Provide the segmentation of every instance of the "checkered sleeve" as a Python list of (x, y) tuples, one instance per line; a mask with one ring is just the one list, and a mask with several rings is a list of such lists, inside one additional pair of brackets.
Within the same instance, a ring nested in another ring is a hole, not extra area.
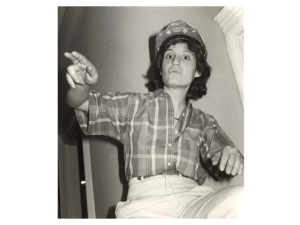
[(118, 92), (114, 93), (110, 92), (104, 93), (98, 93), (91, 90), (89, 100), (89, 111), (85, 112), (75, 109), (76, 116), (79, 124), (83, 132), (87, 135), (103, 135), (111, 137), (121, 141), (123, 140), (123, 137), (126, 131), (126, 119), (128, 112), (128, 107), (132, 94), (133, 93), (122, 93)]
[(207, 138), (206, 141), (206, 145), (208, 146), (208, 150), (207, 155), (209, 156), (213, 156), (216, 152), (220, 152), (221, 151), (227, 146), (235, 147), (235, 145), (223, 130), (215, 119), (215, 118), (209, 115), (207, 119), (208, 119), (207, 128), (206, 126), (205, 133)]
[(221, 172), (218, 166), (213, 166), (212, 163), (211, 158), (215, 153), (223, 151), (224, 147), (228, 146), (235, 147), (234, 143), (233, 143), (216, 121), (212, 116), (206, 114), (205, 116), (204, 123), (205, 124), (203, 134), (203, 144), (201, 148), (200, 149), (200, 156), (201, 154), (200, 162), (203, 167), (209, 174), (214, 180), (218, 181), (226, 177), (227, 175), (223, 172)]

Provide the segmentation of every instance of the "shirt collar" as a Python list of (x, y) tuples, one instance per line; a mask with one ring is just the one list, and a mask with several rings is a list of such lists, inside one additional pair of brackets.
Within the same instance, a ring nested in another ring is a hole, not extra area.
[(165, 92), (164, 93), (164, 89), (160, 88), (158, 89), (156, 89), (154, 93), (155, 98), (164, 96)]
[[(155, 98), (160, 97), (166, 96), (165, 95), (164, 89), (160, 88), (159, 88), (155, 90), (154, 93)], [(188, 101), (187, 106), (188, 109), (192, 110), (193, 109), (192, 105), (190, 101)]]

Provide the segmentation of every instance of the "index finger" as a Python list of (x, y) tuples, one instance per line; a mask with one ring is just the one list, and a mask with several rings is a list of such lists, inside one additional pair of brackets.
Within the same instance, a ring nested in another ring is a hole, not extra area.
[(90, 65), (91, 63), (87, 60), (85, 56), (77, 52), (73, 51), (74, 52), (70, 53), (67, 52), (64, 54), (66, 58), (70, 59), (75, 65), (80, 63), (81, 64), (86, 65)]
[(230, 155), (230, 148), (227, 146), (223, 149), (220, 163), (219, 169), (220, 167), (221, 172), (222, 171), (224, 170)]

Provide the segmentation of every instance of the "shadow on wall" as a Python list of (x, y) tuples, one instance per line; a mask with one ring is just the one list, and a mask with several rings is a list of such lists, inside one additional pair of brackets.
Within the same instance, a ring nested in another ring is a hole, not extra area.
[(116, 207), (117, 206), (111, 206), (108, 211), (106, 218), (111, 219), (116, 219), (115, 213)]
[(145, 85), (150, 93), (155, 91), (155, 86), (154, 82), (151, 81), (151, 74), (154, 69), (156, 69), (155, 56), (155, 39), (156, 39), (155, 35), (154, 35), (149, 38), (149, 54), (150, 62), (151, 62), (149, 67), (145, 75), (142, 76), (148, 81)]
[[(119, 201), (126, 201), (128, 192), (129, 185), (128, 187), (128, 181), (126, 180), (125, 171), (124, 151), (124, 147), (122, 143), (115, 139), (107, 136), (99, 135), (101, 136), (96, 136), (92, 137), (91, 135), (90, 139), (96, 139), (99, 141), (100, 139), (102, 143), (105, 142), (107, 142), (114, 145), (117, 149), (118, 155), (118, 171), (120, 184), (122, 189), (122, 193)], [(109, 207), (106, 215), (106, 218), (116, 218), (115, 215), (115, 213), (116, 205), (113, 205)], [(119, 196), (120, 193), (115, 193)]]

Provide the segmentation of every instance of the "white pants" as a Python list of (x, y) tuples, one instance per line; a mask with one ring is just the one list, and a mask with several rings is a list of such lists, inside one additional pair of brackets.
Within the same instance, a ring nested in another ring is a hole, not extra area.
[(233, 186), (222, 188), (216, 191), (207, 186), (201, 186), (194, 180), (184, 177), (173, 175), (158, 175), (142, 180), (138, 180), (134, 178), (129, 181), (129, 190), (127, 200), (126, 202), (118, 202), (116, 209), (116, 218), (240, 218), (242, 207), (243, 186)]

